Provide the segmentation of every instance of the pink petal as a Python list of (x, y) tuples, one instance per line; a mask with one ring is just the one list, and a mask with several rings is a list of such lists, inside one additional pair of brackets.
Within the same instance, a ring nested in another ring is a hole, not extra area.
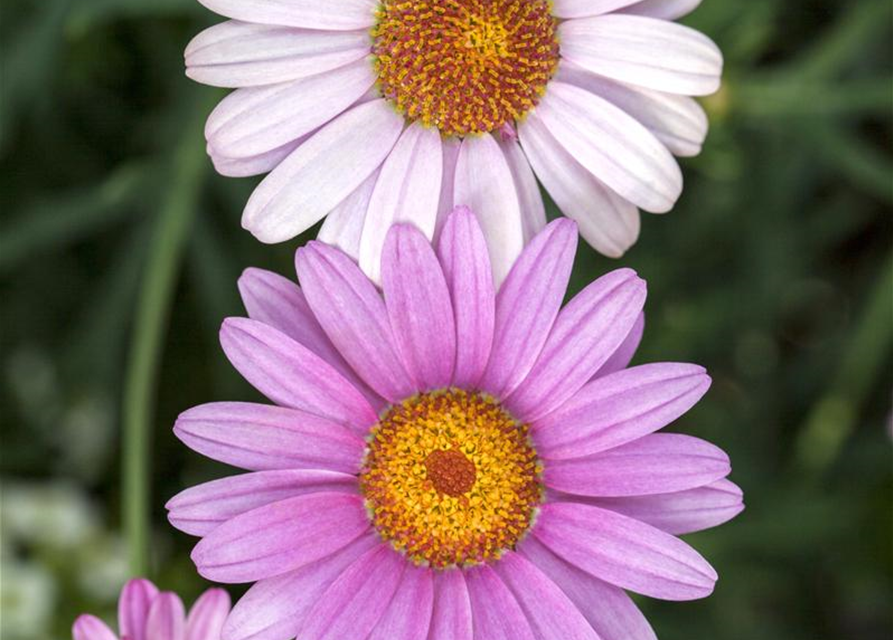
[(185, 51), (186, 75), (195, 81), (214, 86), (232, 88), (275, 84), (322, 73), (364, 58), (370, 51), (368, 31), (325, 32), (235, 21), (228, 21), (213, 26), (201, 32), (190, 42)]
[(424, 127), (419, 120), (404, 131), (391, 153), (385, 161), (370, 199), (360, 243), (359, 263), (364, 272), (375, 282), (380, 282), (381, 276), (382, 249), (389, 230), (393, 224), (401, 222), (412, 223), (430, 240), (434, 235), (440, 194), (443, 155), (440, 134), (436, 129)]
[(234, 476), (212, 481), (192, 487), (178, 494), (167, 503), (168, 518), (172, 525), (190, 535), (205, 536), (227, 520), (262, 506), (289, 498), (312, 493), (329, 492), (358, 493), (357, 476), (331, 471), (305, 470), (283, 470), (279, 471), (265, 471)]
[(622, 10), (622, 13), (627, 13), (648, 16), (668, 20), (675, 20), (684, 16), (692, 12), (701, 4), (702, 0), (642, 0)]
[(507, 406), (516, 418), (525, 422), (533, 421), (557, 408), (579, 391), (621, 344), (632, 328), (643, 307), (646, 295), (646, 284), (631, 269), (620, 269), (609, 273), (592, 283), (566, 305), (559, 314), (537, 361), (523, 382), (507, 400)]
[(302, 411), (260, 404), (221, 402), (201, 405), (182, 413), (174, 427), (175, 434), (190, 448), (213, 459), (249, 470), (316, 469), (356, 473), (365, 447), (364, 440), (339, 424)]
[(235, 606), (225, 625), (222, 640), (280, 640), (300, 635), (307, 614), (323, 593), (361, 554), (381, 544), (372, 533), (362, 536), (331, 555), (291, 572), (272, 578), (263, 579), (253, 585)]
[(333, 367), (310, 350), (282, 333), (260, 322), (243, 318), (228, 318), (223, 324), (220, 334), (221, 344), (230, 362), (254, 387), (277, 404), (305, 411), (343, 424), (361, 433), (377, 421), (377, 414), (361, 393)]
[(535, 112), (537, 118), (548, 130), (557, 142), (588, 171), (599, 180), (622, 197), (645, 210), (658, 213), (667, 211), (673, 207), (682, 190), (682, 176), (680, 168), (671, 154), (645, 127), (623, 110), (606, 100), (576, 86), (553, 80)]
[(431, 569), (416, 567), (411, 565), (406, 567), (402, 580), (387, 609), (367, 640), (426, 640), (431, 621), (433, 602), (433, 573)]
[(216, 588), (205, 591), (192, 607), (186, 619), (186, 640), (220, 640), (221, 632), (225, 621), (230, 611), (231, 601), (227, 592), (222, 589)]
[(569, 19), (599, 15), (612, 12), (636, 3), (639, 0), (555, 0), (553, 14), (557, 17), (564, 19)]
[(474, 633), (474, 640), (535, 640), (535, 636), (519, 604), (508, 588), (489, 565), (481, 565), (465, 572), (465, 577), (471, 603)]
[(602, 640), (657, 640), (657, 637), (645, 617), (632, 600), (623, 590), (600, 580), (574, 567), (558, 557), (537, 541), (535, 537), (530, 536), (524, 540), (518, 552), (532, 562), (560, 588), (586, 618)]
[(352, 193), (326, 216), (317, 237), (319, 241), (336, 247), (348, 255), (355, 261), (359, 261), (360, 244), (368, 208), (374, 188), (380, 175), (380, 170), (376, 170)]
[(496, 571), (515, 596), (537, 638), (543, 640), (601, 640), (571, 600), (562, 592), (560, 588), (528, 560), (512, 551), (507, 551), (494, 567)]
[(568, 220), (556, 220), (548, 225), (524, 250), (497, 295), (494, 343), (489, 363), (481, 383), (482, 388), (498, 398), (506, 397), (521, 384), (533, 366), (548, 337), (563, 300), (573, 263), (577, 240), (576, 226)]
[(330, 364), (366, 397), (376, 410), (382, 408), (382, 400), (354, 372), (328, 338), (313, 314), (300, 288), (292, 281), (272, 272), (250, 267), (244, 271), (238, 282), (238, 286), (243, 302), (250, 318), (271, 326), (303, 345)]
[(617, 498), (580, 498), (569, 496), (563, 499), (590, 504), (614, 511), (644, 522), (673, 535), (681, 535), (711, 528), (729, 521), (744, 510), (743, 493), (735, 484), (725, 479), (721, 479), (708, 485), (677, 492), (642, 496)]
[(463, 141), (457, 161), (454, 188), (454, 203), (458, 206), (466, 206), (474, 212), (483, 230), (488, 245), (494, 280), (497, 286), (504, 280), (524, 245), (523, 225), (520, 204), (510, 168), (503, 152), (493, 137), (488, 134), (478, 137), (466, 137)]
[(145, 640), (146, 621), (150, 607), (159, 592), (156, 586), (151, 582), (145, 579), (132, 579), (123, 587), (118, 603), (118, 625), (121, 636), (126, 636), (132, 640)]
[(601, 377), (627, 368), (636, 352), (642, 339), (645, 325), (645, 315), (643, 311), (639, 316), (633, 326), (628, 335), (607, 361), (598, 369), (593, 378)]
[(636, 206), (613, 191), (585, 168), (556, 140), (535, 112), (531, 112), (528, 117), (519, 127), (520, 142), (538, 178), (562, 212), (578, 224), (580, 235), (596, 250), (609, 257), (619, 258), (637, 241), (640, 230), (640, 215)]
[(499, 141), (499, 144), (511, 171), (521, 210), (524, 243), (528, 244), (547, 224), (545, 209), (540, 190), (529, 162), (516, 139)]
[(185, 610), (182, 602), (177, 594), (170, 592), (162, 592), (154, 599), (149, 611), (146, 623), (146, 640), (185, 640)]
[(672, 363), (658, 363), (635, 367), (597, 378), (583, 387), (578, 393), (560, 408), (533, 424), (533, 437), (540, 454), (551, 459), (575, 458), (603, 451), (637, 439), (664, 427), (689, 410), (706, 392), (710, 385), (710, 379), (703, 368), (696, 365)]
[(374, 25), (376, 2), (372, 0), (340, 0), (336, 3), (321, 3), (314, 0), (198, 0), (211, 11), (227, 17), (250, 22), (325, 30), (344, 30), (365, 29)]
[(380, 545), (367, 552), (357, 560), (327, 589), (308, 615), (304, 627), (301, 632), (303, 636), (317, 640), (365, 640), (385, 613), (400, 583), (407, 564), (406, 560), (386, 545)]
[(708, 484), (728, 475), (731, 470), (728, 456), (719, 448), (703, 440), (679, 434), (652, 434), (618, 447), (587, 457), (550, 461), (546, 464), (544, 480), (547, 486), (558, 491), (579, 495), (612, 497), (645, 495), (683, 491)]
[(649, 17), (616, 14), (566, 21), (559, 26), (558, 33), (561, 40), (561, 53), (563, 58), (593, 73), (630, 84), (670, 93), (690, 95), (710, 95), (719, 88), (723, 62), (721, 52), (710, 39), (694, 29), (670, 22)]
[(248, 177), (267, 173), (276, 167), (307, 139), (303, 137), (278, 148), (256, 156), (241, 158), (229, 158), (218, 153), (208, 144), (208, 153), (216, 171), (221, 175), (229, 177)]
[(452, 384), (461, 388), (476, 388), (488, 362), (493, 342), (495, 318), (495, 294), (488, 253), (483, 233), (473, 213), (465, 207), (459, 207), (448, 218), (440, 238), (439, 258), (450, 293), (455, 321), (456, 341), (456, 360)]
[(452, 379), (456, 354), (456, 332), (453, 309), (445, 278), (430, 242), (416, 227), (401, 224), (392, 227), (385, 244), (382, 260), (382, 274), (384, 295), (397, 350), (406, 369), (417, 382), (421, 391), (448, 387)]
[(378, 99), (355, 106), (323, 127), (292, 153), (255, 189), (243, 212), (242, 225), (263, 242), (272, 243), (288, 240), (307, 230), (343, 201), (379, 167), (391, 150), (403, 128), (403, 121), (384, 100)]
[(342, 113), (362, 97), (375, 81), (371, 62), (365, 58), (336, 69), (300, 79), (269, 86), (240, 89), (227, 96), (214, 110), (208, 118), (205, 132), (209, 143), (216, 153), (227, 157), (238, 158), (256, 156), (281, 147), (314, 131)]
[(343, 547), (367, 530), (370, 525), (363, 508), (362, 497), (338, 493), (312, 493), (272, 503), (234, 517), (215, 529), (197, 544), (191, 555), (201, 575), (210, 580), (227, 583), (247, 582), (280, 575), (320, 559)]
[(543, 505), (533, 534), (558, 556), (590, 574), (617, 586), (652, 597), (668, 600), (686, 600), (702, 598), (712, 593), (718, 575), (699, 554), (681, 540), (641, 522), (604, 509), (588, 505), (565, 503), (549, 503)]
[(376, 288), (349, 257), (337, 250), (319, 242), (310, 242), (296, 253), (296, 268), (306, 297), (315, 315), (332, 342), (350, 365), (366, 383), (389, 402), (399, 402), (417, 391), (416, 384), (405, 370), (396, 351), (393, 335), (384, 302)]
[(428, 640), (473, 640), (473, 626), (470, 596), (464, 579), (462, 570), (456, 569), (436, 572), (434, 576), (434, 598), (433, 611), (429, 636)]
[(73, 640), (118, 640), (118, 636), (101, 620), (94, 615), (82, 614), (75, 621), (72, 628), (72, 634)]

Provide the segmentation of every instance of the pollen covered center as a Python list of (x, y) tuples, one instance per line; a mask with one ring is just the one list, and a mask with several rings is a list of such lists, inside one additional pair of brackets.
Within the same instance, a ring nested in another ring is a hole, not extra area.
[(438, 127), (444, 136), (491, 132), (518, 119), (535, 106), (557, 68), (559, 53), (555, 19), (548, 0), (381, 0), (378, 11), (378, 20), (372, 31), (378, 88), (409, 120), (420, 120), (427, 126)]
[(484, 395), (453, 389), (419, 395), (392, 407), (372, 430), (359, 480), (370, 517), (380, 535), (414, 562), (441, 568), (456, 565), (470, 565), (497, 559), (504, 550), (513, 548), (528, 530), (542, 495), (541, 466), (529, 441), (527, 427), (514, 420), (495, 400)]

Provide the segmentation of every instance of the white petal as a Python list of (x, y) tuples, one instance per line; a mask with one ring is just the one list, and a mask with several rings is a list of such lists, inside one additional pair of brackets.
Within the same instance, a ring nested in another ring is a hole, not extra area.
[(528, 161), (516, 139), (500, 141), (500, 145), (511, 170), (520, 204), (524, 238), (525, 245), (546, 226), (546, 217), (545, 208), (537, 181)]
[(435, 234), (435, 241), (439, 241), (441, 231), (449, 215), (454, 209), (454, 188), (456, 167), (461, 146), (461, 140), (455, 137), (450, 137), (442, 141), (443, 155), (443, 178), (441, 184), (441, 190)]
[(684, 16), (692, 12), (700, 5), (702, 0), (643, 0), (626, 8), (620, 12), (647, 16), (669, 20), (675, 20)]
[(373, 190), (381, 170), (376, 170), (349, 196), (327, 215), (318, 234), (318, 240), (337, 247), (352, 257), (355, 261), (359, 260), (360, 242), (365, 221), (366, 214)]
[(378, 4), (377, 0), (341, 0), (328, 2), (316, 0), (198, 0), (205, 6), (216, 13), (231, 18), (257, 23), (298, 27), (325, 30), (352, 30), (369, 28), (375, 23), (375, 11)]
[(722, 56), (716, 45), (706, 36), (690, 28), (663, 20), (639, 16), (614, 14), (568, 21), (560, 25), (558, 31), (561, 42), (561, 54), (563, 58), (589, 71), (623, 82), (666, 92), (690, 95), (710, 95), (719, 88), (722, 68)]
[(475, 213), (487, 241), (494, 278), (497, 288), (505, 278), (524, 245), (523, 227), (519, 200), (513, 181), (512, 173), (504, 154), (493, 137), (488, 135), (468, 137), (463, 141), (457, 163), (454, 191), (454, 205), (466, 205)]
[(418, 121), (405, 130), (382, 167), (381, 173), (371, 196), (360, 243), (359, 263), (364, 272), (376, 283), (380, 282), (381, 254), (387, 232), (395, 222), (410, 222), (420, 229), (429, 240), (433, 238), (440, 194), (440, 184), (442, 177), (442, 153), (440, 135), (436, 129), (425, 127)]
[(308, 138), (302, 137), (278, 148), (259, 155), (242, 158), (232, 158), (218, 154), (209, 144), (207, 151), (218, 173), (230, 177), (247, 177), (267, 173), (277, 166)]
[(393, 147), (403, 127), (403, 121), (384, 100), (376, 100), (353, 108), (327, 125), (305, 142), (284, 161), (259, 185), (250, 198), (243, 215), (242, 225), (262, 241), (268, 243), (281, 242), (300, 234), (318, 221), (347, 197), (380, 165)]
[(612, 12), (629, 6), (634, 4), (639, 0), (554, 0), (554, 7), (553, 14), (557, 17), (564, 19), (576, 18), (599, 15)]
[(653, 212), (665, 212), (672, 208), (682, 191), (682, 173), (673, 156), (642, 124), (613, 104), (583, 89), (557, 81), (552, 81), (546, 94), (534, 112), (556, 140), (586, 169), (618, 194), (643, 209)]

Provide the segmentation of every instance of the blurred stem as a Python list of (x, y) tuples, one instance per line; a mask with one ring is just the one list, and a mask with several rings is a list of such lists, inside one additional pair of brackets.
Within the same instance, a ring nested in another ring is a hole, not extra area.
[(154, 420), (154, 400), (157, 376), (165, 331), (188, 233), (197, 208), (197, 202), (207, 164), (201, 126), (206, 111), (202, 109), (196, 112), (196, 121), (186, 128), (173, 160), (170, 187), (163, 201), (150, 242), (149, 252), (139, 292), (124, 388), (123, 407), (123, 437), (122, 460), (123, 493), (122, 500), (123, 518), (129, 553), (130, 569), (133, 575), (146, 575), (149, 561), (150, 519), (150, 466), (151, 430)]

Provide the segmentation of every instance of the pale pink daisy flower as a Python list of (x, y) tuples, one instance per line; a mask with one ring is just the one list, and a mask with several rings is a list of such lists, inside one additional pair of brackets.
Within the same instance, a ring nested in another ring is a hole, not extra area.
[(187, 615), (180, 597), (173, 592), (160, 592), (153, 583), (145, 579), (133, 579), (123, 587), (118, 604), (118, 633), (114, 632), (108, 625), (95, 616), (87, 614), (78, 617), (72, 628), (73, 640), (165, 640), (220, 640), (222, 627), (230, 611), (231, 602), (228, 594), (222, 589), (209, 589), (197, 600)]
[(243, 214), (243, 226), (264, 242), (280, 242), (298, 235), (328, 215), (319, 239), (335, 244), (358, 260), (364, 271), (378, 283), (381, 251), (387, 231), (394, 222), (410, 222), (435, 242), (447, 214), (456, 204), (472, 207), (484, 232), (498, 284), (524, 246), (543, 227), (546, 219), (537, 179), (595, 250), (617, 258), (638, 239), (640, 209), (657, 213), (669, 211), (682, 191), (682, 174), (673, 156), (696, 156), (707, 133), (707, 117), (692, 96), (712, 94), (719, 86), (723, 58), (714, 43), (699, 32), (671, 21), (696, 8), (697, 0), (202, 0), (205, 7), (233, 19), (200, 33), (186, 48), (187, 75), (201, 83), (237, 89), (212, 112), (206, 127), (208, 150), (219, 172), (232, 177), (271, 173), (252, 194)]
[(730, 461), (720, 449), (692, 436), (654, 433), (693, 407), (711, 383), (703, 367), (667, 362), (626, 368), (642, 334), (645, 284), (631, 269), (615, 270), (591, 284), (561, 309), (578, 239), (574, 222), (564, 219), (551, 223), (527, 245), (499, 290), (494, 289), (484, 235), (471, 211), (460, 208), (447, 219), (436, 251), (418, 228), (402, 223), (389, 231), (382, 256), (383, 295), (345, 252), (316, 241), (297, 251), (296, 264), (301, 287), (275, 274), (251, 268), (238, 283), (250, 317), (224, 321), (220, 341), (233, 366), (276, 405), (224, 402), (198, 406), (180, 415), (174, 431), (185, 444), (208, 457), (251, 471), (190, 488), (168, 502), (169, 520), (180, 530), (202, 537), (191, 555), (203, 577), (225, 583), (256, 582), (234, 608), (224, 628), (223, 640), (594, 640), (654, 640), (654, 633), (625, 590), (669, 600), (699, 599), (711, 593), (718, 575), (701, 556), (676, 536), (718, 525), (743, 510), (741, 491), (728, 480)]

